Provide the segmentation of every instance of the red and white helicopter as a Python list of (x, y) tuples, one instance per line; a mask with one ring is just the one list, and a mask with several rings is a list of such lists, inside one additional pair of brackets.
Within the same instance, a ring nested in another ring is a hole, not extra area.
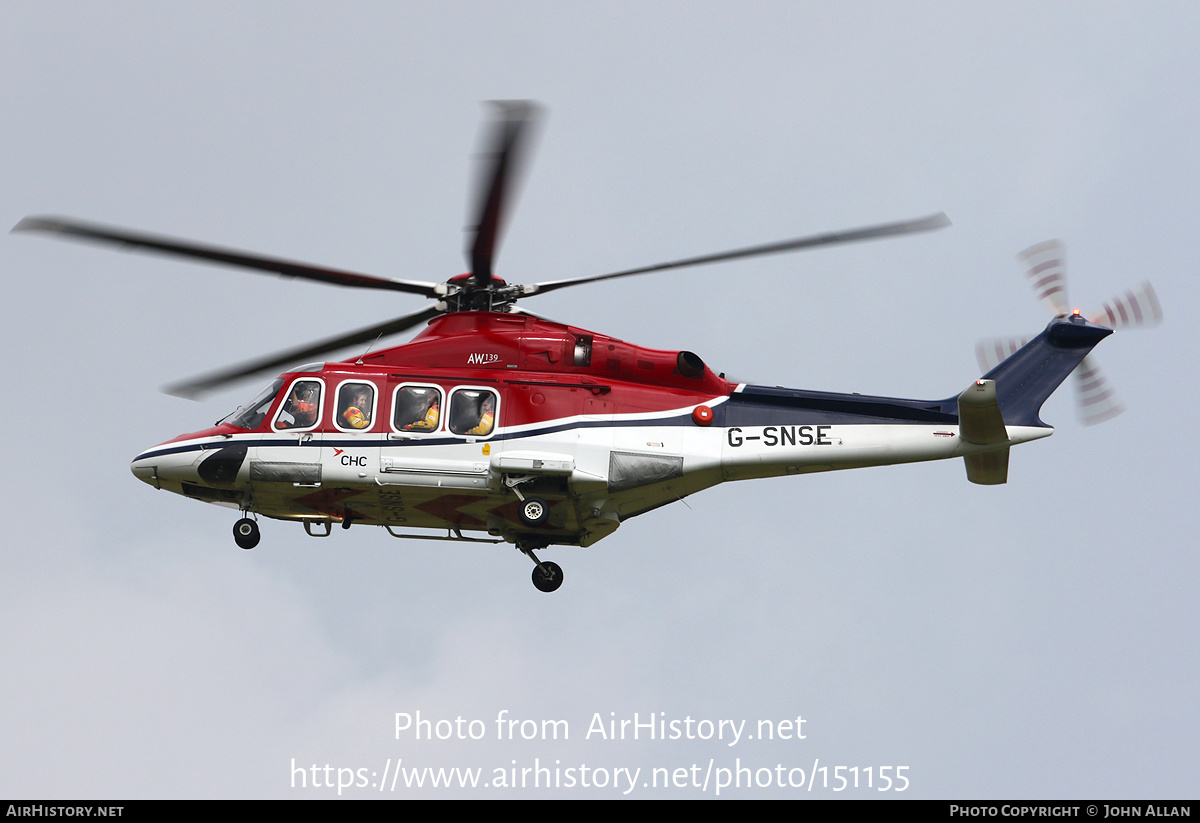
[(215, 426), (167, 441), (136, 456), (133, 475), (156, 488), (241, 511), (233, 533), (238, 546), (252, 549), (261, 539), (257, 517), (300, 521), (311, 536), (329, 536), (333, 525), (381, 525), (396, 537), (514, 544), (534, 562), (533, 582), (540, 591), (554, 591), (562, 582), (561, 567), (534, 554), (552, 545), (590, 546), (613, 532), (624, 521), (722, 482), (958, 457), (964, 458), (969, 481), (987, 485), (1006, 482), (1009, 447), (1053, 433), (1038, 417), (1043, 402), (1110, 330), (1074, 314), (1060, 314), (1043, 332), (957, 395), (933, 401), (841, 394), (729, 383), (690, 351), (653, 350), (517, 310), (516, 300), (579, 284), (730, 260), (935, 229), (949, 224), (945, 215), (787, 241), (584, 278), (516, 286), (492, 273), (506, 203), (537, 108), (528, 102), (506, 102), (490, 127), (474, 228), (467, 248), (471, 271), (441, 283), (389, 279), (297, 263), (62, 218), (27, 217), (14, 230), (45, 232), (345, 286), (419, 294), (437, 301), (414, 313), (167, 388), (188, 397), (246, 378), (424, 325), (412, 342), (337, 362), (313, 363), (288, 370)]

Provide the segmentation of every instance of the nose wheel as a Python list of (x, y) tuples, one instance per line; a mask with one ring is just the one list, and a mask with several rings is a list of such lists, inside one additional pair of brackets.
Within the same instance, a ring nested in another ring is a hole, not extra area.
[(241, 548), (247, 550), (252, 549), (257, 546), (260, 540), (260, 532), (257, 523), (253, 520), (249, 518), (242, 518), (236, 522), (233, 528), (234, 539), (236, 544)]
[(534, 549), (545, 548), (545, 545), (523, 545), (519, 543), (517, 548), (534, 562), (535, 566), (532, 575), (532, 581), (537, 590), (548, 593), (555, 591), (561, 586), (563, 579), (562, 569), (555, 563), (548, 561), (540, 561), (534, 553)]
[(536, 565), (532, 573), (532, 581), (537, 590), (548, 593), (555, 591), (561, 586), (563, 579), (563, 573), (561, 569), (555, 562), (543, 561)]

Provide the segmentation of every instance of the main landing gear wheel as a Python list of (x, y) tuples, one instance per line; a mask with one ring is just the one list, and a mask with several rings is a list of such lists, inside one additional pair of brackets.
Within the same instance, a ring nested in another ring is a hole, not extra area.
[(240, 548), (248, 550), (253, 548), (260, 542), (260, 533), (258, 525), (254, 520), (247, 518), (242, 518), (235, 523), (233, 530), (234, 538), (236, 543)]
[(546, 521), (549, 511), (547, 504), (543, 499), (536, 497), (527, 497), (522, 502), (519, 511), (519, 518), (526, 527), (534, 527), (539, 526)]
[(556, 590), (561, 586), (563, 579), (563, 573), (561, 569), (556, 563), (548, 561), (542, 561), (533, 569), (532, 580), (535, 587), (540, 591), (548, 593)]

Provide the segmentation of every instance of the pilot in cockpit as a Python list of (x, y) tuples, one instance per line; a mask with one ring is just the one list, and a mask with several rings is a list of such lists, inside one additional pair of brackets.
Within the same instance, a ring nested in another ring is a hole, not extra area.
[(276, 424), (278, 428), (306, 428), (315, 424), (317, 413), (317, 397), (316, 384), (309, 381), (297, 383), (288, 398)]

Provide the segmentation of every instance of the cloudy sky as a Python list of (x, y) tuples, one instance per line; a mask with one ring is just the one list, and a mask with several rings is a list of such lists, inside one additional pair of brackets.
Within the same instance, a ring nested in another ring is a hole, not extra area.
[[(1066, 243), (1073, 302), (1086, 309), (1149, 277), (1167, 316), (1161, 328), (1113, 335), (1096, 353), (1129, 411), (1099, 428), (1079, 425), (1067, 386), (1043, 410), (1057, 435), (1014, 451), (1007, 487), (971, 486), (959, 461), (725, 485), (632, 521), (597, 546), (546, 551), (567, 573), (554, 596), (532, 589), (528, 561), (509, 548), (398, 541), (366, 526), (314, 541), (297, 526), (269, 521), (253, 553), (232, 545), (233, 512), (153, 491), (130, 476), (128, 461), (143, 448), (209, 424), (254, 392), (250, 384), (193, 404), (157, 392), (171, 380), (418, 309), (420, 302), (13, 234), (0, 239), (9, 442), (2, 481), (7, 532), (0, 551), (0, 795), (56, 797), (336, 797), (339, 774), (350, 797), (407, 797), (418, 791), (378, 784), (386, 768), (477, 768), (494, 784), (514, 768), (551, 767), (560, 787), (423, 789), (425, 795), (619, 797), (638, 768), (631, 797), (713, 797), (721, 775), (749, 769), (722, 797), (892, 797), (902, 772), (908, 797), (1195, 797), (1197, 787), (1195, 465), (1196, 240), (1200, 198), (1200, 14), (1191, 3), (325, 3), (0, 3), (0, 221), (9, 227), (28, 214), (65, 214), (391, 277), (437, 281), (464, 271), (462, 234), (485, 99), (538, 99), (548, 115), (497, 269), (517, 283), (575, 277), (812, 233), (947, 212), (955, 226), (932, 234), (597, 285), (546, 295), (531, 310), (653, 348), (689, 348), (732, 378), (807, 388), (915, 397), (950, 397), (978, 376), (973, 350), (978, 338), (1037, 332), (1047, 319), (1024, 282), (1014, 254), (1048, 237)], [(695, 729), (694, 740), (606, 740), (588, 726), (637, 714)], [(422, 719), (479, 721), (483, 739), (418, 740), (394, 720), (420, 711)], [(497, 740), (498, 714), (517, 720), (566, 721), (569, 740)], [(757, 724), (801, 718), (804, 739), (759, 740)], [(746, 724), (740, 741), (698, 738), (723, 720)], [(685, 785), (653, 786), (653, 769), (685, 770)], [(835, 767), (861, 785), (835, 794)]]

